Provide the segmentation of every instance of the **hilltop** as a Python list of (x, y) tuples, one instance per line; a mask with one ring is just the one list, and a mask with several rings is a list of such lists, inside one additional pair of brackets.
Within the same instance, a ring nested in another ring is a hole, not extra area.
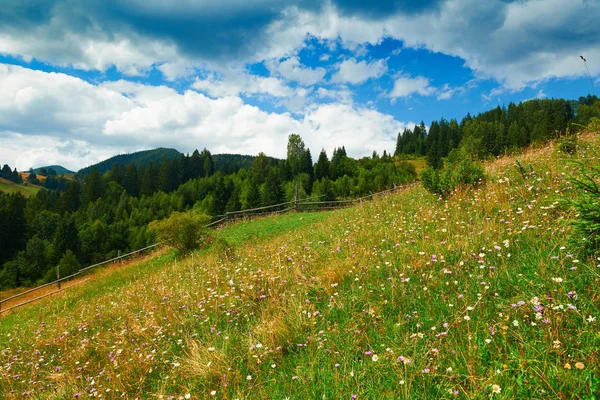
[(487, 183), (479, 188), (462, 188), (443, 199), (417, 187), (345, 210), (316, 214), (291, 214), (232, 225), (216, 232), (216, 245), (183, 258), (167, 250), (131, 266), (100, 272), (92, 281), (3, 317), (0, 329), (0, 391), (8, 397), (69, 398), (84, 396), (162, 398), (185, 396), (192, 398), (485, 398), (591, 398), (599, 391), (598, 262), (582, 255), (571, 224), (575, 214), (563, 201), (576, 195), (570, 177), (579, 174), (576, 162), (598, 166), (599, 136), (587, 136), (573, 156), (560, 151), (555, 145), (533, 148), (514, 157), (503, 157), (486, 164)]
[(179, 151), (169, 148), (156, 148), (158, 149), (147, 150), (136, 152), (129, 154), (123, 154), (114, 156), (108, 159), (81, 169), (76, 173), (81, 176), (89, 174), (95, 169), (101, 174), (109, 171), (116, 165), (127, 165), (132, 164), (136, 166), (147, 166), (149, 163), (161, 161), (165, 158), (169, 159), (173, 159), (182, 155)]
[[(184, 155), (175, 149), (163, 148), (156, 148), (158, 149), (146, 150), (128, 154), (123, 154), (115, 156), (103, 161), (81, 169), (76, 173), (80, 176), (84, 176), (92, 172), (93, 169), (97, 169), (100, 174), (110, 171), (116, 165), (121, 165), (126, 166), (131, 164), (140, 167), (146, 167), (151, 163), (161, 162), (164, 158), (172, 160), (180, 157)], [(233, 154), (216, 154), (212, 156), (215, 168), (226, 173), (236, 172), (242, 168), (249, 169), (256, 156)], [(270, 161), (275, 163), (278, 159), (271, 157), (266, 157)]]
[(47, 171), (54, 170), (59, 175), (73, 174), (76, 172), (72, 171), (71, 171), (64, 167), (59, 165), (51, 165), (47, 166), (44, 166), (32, 169), (34, 173), (39, 174), (42, 169), (44, 169)]

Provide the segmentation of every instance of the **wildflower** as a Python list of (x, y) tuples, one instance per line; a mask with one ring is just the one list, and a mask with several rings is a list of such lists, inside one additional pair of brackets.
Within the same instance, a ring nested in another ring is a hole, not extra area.
[(191, 396), (190, 393), (188, 393), (183, 397), (186, 399), (190, 399)]
[(576, 368), (581, 370), (585, 368), (585, 367), (584, 363), (580, 362), (575, 363), (575, 365)]
[(556, 341), (553, 341), (553, 348), (556, 349), (560, 348), (561, 344), (562, 343), (558, 340), (554, 340)]
[(512, 323), (515, 327), (518, 327), (519, 326), (519, 322), (517, 320), (513, 320)]
[(252, 376), (250, 375), (249, 374), (246, 378), (247, 381), (251, 381), (252, 380)]
[(212, 396), (215, 396), (216, 394), (216, 390), (214, 390), (210, 392), (211, 397)]
[(493, 394), (497, 394), (501, 393), (501, 389), (502, 390), (500, 386), (496, 384), (492, 385), (492, 392)]
[(377, 362), (379, 358), (377, 354), (374, 354), (372, 357), (372, 361), (375, 362)]
[(587, 319), (585, 320), (589, 323), (592, 323), (596, 321), (596, 317), (594, 317), (590, 315), (589, 315)]
[(565, 369), (569, 369), (569, 370), (571, 369), (571, 365), (568, 363), (567, 362), (564, 366)]
[(559, 283), (563, 282), (563, 279), (559, 277), (550, 278), (553, 279), (551, 280), (557, 283)]
[(466, 314), (463, 318), (465, 319), (463, 320), (470, 321), (471, 318), (467, 315)]

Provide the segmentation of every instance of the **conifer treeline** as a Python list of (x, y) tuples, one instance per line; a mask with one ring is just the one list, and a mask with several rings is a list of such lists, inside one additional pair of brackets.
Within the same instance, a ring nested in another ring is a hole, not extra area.
[(443, 118), (439, 121), (432, 121), (428, 132), (423, 122), (412, 130), (407, 129), (398, 135), (397, 143), (394, 155), (426, 156), (429, 165), (435, 168), (441, 167), (443, 157), (446, 157), (453, 148), (464, 146), (468, 153), (480, 158), (492, 155), (497, 156), (506, 152), (556, 137), (560, 133), (564, 133), (573, 122), (585, 126), (592, 117), (600, 117), (600, 103), (596, 96), (587, 96), (575, 101), (555, 99), (532, 100), (517, 104), (511, 103), (507, 107), (499, 107), (472, 117), (468, 115), (459, 123), (453, 119), (449, 121)]

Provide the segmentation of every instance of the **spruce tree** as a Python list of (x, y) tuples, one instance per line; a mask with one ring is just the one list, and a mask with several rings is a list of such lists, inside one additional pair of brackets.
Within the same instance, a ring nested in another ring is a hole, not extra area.
[(315, 179), (320, 180), (324, 178), (329, 176), (329, 172), (330, 162), (324, 149), (323, 148), (319, 155), (317, 163), (315, 166)]

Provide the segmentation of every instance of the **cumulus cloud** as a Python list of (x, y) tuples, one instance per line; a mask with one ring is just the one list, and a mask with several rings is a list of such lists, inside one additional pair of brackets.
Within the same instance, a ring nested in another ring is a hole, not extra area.
[(278, 75), (288, 80), (295, 81), (306, 86), (313, 85), (321, 81), (326, 74), (326, 70), (321, 67), (312, 69), (301, 64), (297, 56), (294, 56), (280, 62), (273, 60), (269, 60), (266, 64), (267, 68), (270, 70), (271, 74)]
[(386, 60), (376, 60), (368, 63), (364, 60), (358, 62), (354, 57), (349, 59), (345, 60), (338, 65), (338, 70), (332, 77), (332, 82), (346, 82), (352, 84), (360, 84), (372, 78), (377, 78), (383, 75), (387, 70)]
[(242, 94), (248, 95), (265, 94), (275, 97), (287, 97), (295, 95), (295, 90), (286, 85), (283, 81), (278, 78), (272, 77), (263, 77), (249, 74), (244, 71), (231, 71), (221, 77), (215, 74), (210, 74), (205, 78), (201, 79), (197, 77), (192, 87), (207, 94), (212, 97), (235, 96)]
[[(273, 156), (285, 157), (287, 135), (293, 132), (300, 133), (314, 152), (324, 147), (330, 151), (335, 147), (345, 145), (351, 156), (362, 156), (370, 154), (369, 149), (392, 150), (397, 132), (408, 125), (375, 110), (337, 103), (326, 104), (310, 108), (300, 120), (287, 113), (265, 112), (257, 107), (248, 105), (239, 96), (225, 96), (214, 99), (192, 90), (182, 92), (163, 86), (151, 86), (123, 80), (94, 85), (77, 78), (62, 74), (41, 72), (21, 67), (0, 64), (0, 133), (3, 145), (0, 155), (4, 161), (23, 170), (42, 162), (42, 158), (64, 163), (69, 167), (75, 169), (92, 164), (102, 158), (116, 153), (158, 147), (174, 147), (185, 153), (205, 146), (213, 152), (256, 154), (261, 151)], [(38, 153), (29, 150), (37, 147)]]
[(395, 80), (393, 88), (389, 95), (393, 99), (401, 97), (408, 97), (414, 94), (417, 94), (423, 96), (428, 96), (433, 94), (437, 91), (434, 87), (430, 86), (430, 82), (428, 78), (420, 76), (413, 78), (407, 76), (403, 76)]
[(318, 98), (323, 99), (331, 99), (341, 103), (350, 104), (353, 102), (353, 95), (349, 88), (345, 86), (335, 89), (329, 89), (321, 87), (317, 89), (316, 94)]

